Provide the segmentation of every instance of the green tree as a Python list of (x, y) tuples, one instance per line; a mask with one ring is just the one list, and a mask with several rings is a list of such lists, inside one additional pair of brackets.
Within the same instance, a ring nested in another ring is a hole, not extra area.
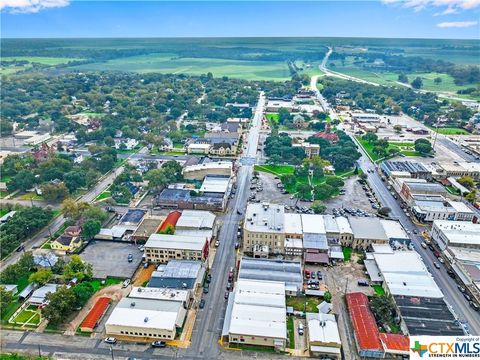
[(164, 234), (173, 235), (175, 231), (175, 228), (171, 225), (169, 223), (165, 229), (160, 231), (161, 234)]
[(327, 184), (335, 188), (340, 188), (344, 186), (344, 182), (342, 178), (338, 177), (328, 177), (326, 180), (326, 184)]
[(403, 73), (401, 74), (399, 74), (398, 77), (398, 81), (404, 83), (408, 84), (408, 80), (409, 81), (407, 76)]
[(399, 134), (402, 132), (402, 126), (400, 125), (394, 125), (393, 128), (396, 133)]
[(423, 84), (423, 82), (421, 78), (420, 77), (416, 77), (411, 83), (411, 85), (414, 89), (418, 89), (422, 88)]
[(92, 285), (88, 282), (83, 282), (73, 287), (73, 291), (76, 297), (75, 306), (76, 308), (84, 306), (94, 293), (95, 291)]
[(465, 194), (465, 199), (471, 203), (475, 203), (476, 201), (477, 194), (476, 190), (474, 190), (470, 192), (466, 195)]
[(331, 302), (332, 296), (332, 294), (328, 291), (325, 292), (323, 297), (326, 302)]
[(68, 196), (69, 193), (67, 188), (64, 183), (55, 184), (53, 183), (46, 183), (48, 184), (43, 184), (41, 187), (42, 195), (45, 200), (52, 202), (56, 202), (60, 201), (64, 199)]
[(48, 301), (48, 305), (42, 310), (43, 316), (51, 323), (55, 325), (63, 323), (68, 317), (74, 309), (77, 300), (74, 292), (72, 288), (67, 288), (66, 286), (62, 286), (54, 293), (48, 293), (46, 296), (46, 300)]
[(382, 208), (378, 209), (378, 213), (383, 216), (388, 216), (391, 211), (392, 210), (388, 207), (380, 207)]
[(335, 188), (329, 184), (325, 183), (326, 184), (322, 184), (315, 186), (314, 191), (314, 196), (316, 200), (325, 200), (329, 198), (334, 194)]
[(296, 176), (292, 174), (286, 174), (281, 176), (281, 180), (284, 186), (287, 187), (291, 187), (295, 186), (296, 182)]
[(86, 240), (90, 240), (94, 238), (100, 231), (101, 227), (101, 225), (100, 221), (91, 219), (85, 222), (82, 227), (82, 237)]
[(438, 84), (442, 83), (442, 79), (441, 77), (437, 77), (434, 79), (434, 83), (437, 85), (440, 85)]
[(473, 189), (475, 185), (475, 183), (473, 179), (471, 177), (467, 176), (463, 176), (459, 178), (458, 177), (457, 182), (469, 189)]
[(78, 255), (71, 255), (70, 262), (66, 264), (64, 268), (63, 277), (65, 281), (69, 281), (74, 278), (77, 278), (78, 282), (82, 282), (84, 280), (88, 280), (92, 278), (93, 274), (92, 265), (83, 261)]
[(148, 180), (148, 185), (149, 189), (153, 189), (157, 191), (161, 190), (161, 189), (167, 185), (168, 185), (168, 179), (163, 169), (154, 169), (149, 171), (148, 171), (144, 178), (147, 182)]
[(392, 297), (388, 294), (381, 295), (374, 295), (370, 302), (370, 307), (375, 316), (378, 321), (385, 324), (390, 322), (392, 318), (393, 310), (394, 312), (395, 306)]
[(378, 136), (374, 133), (369, 131), (364, 135), (363, 135), (362, 139), (366, 141), (371, 144), (375, 143), (378, 139)]
[(44, 285), (53, 279), (53, 272), (49, 269), (41, 269), (36, 272), (31, 274), (29, 277), (29, 282), (34, 283), (36, 283), (40, 285)]
[(64, 176), (64, 182), (70, 193), (73, 193), (78, 189), (85, 186), (86, 184), (86, 180), (84, 172), (77, 168), (77, 169), (67, 173)]
[(312, 190), (309, 184), (302, 183), (297, 186), (296, 190), (298, 194), (298, 196), (302, 199), (310, 199), (312, 198), (311, 191)]
[(20, 170), (18, 174), (14, 176), (8, 184), (8, 188), (10, 191), (19, 190), (23, 192), (27, 190), (32, 188), (35, 184), (35, 178), (34, 174), (30, 171), (24, 170)]
[(428, 154), (432, 152), (432, 146), (430, 142), (428, 140), (424, 139), (417, 139), (414, 144), (415, 150), (421, 154)]
[(317, 200), (316, 201), (315, 200), (311, 206), (311, 207), (315, 214), (324, 214), (327, 208), (321, 201)]
[(5, 286), (1, 285), (0, 286), (0, 313), (2, 317), (4, 316), (8, 307), (12, 301), (13, 300), (13, 296), (12, 292), (6, 290)]

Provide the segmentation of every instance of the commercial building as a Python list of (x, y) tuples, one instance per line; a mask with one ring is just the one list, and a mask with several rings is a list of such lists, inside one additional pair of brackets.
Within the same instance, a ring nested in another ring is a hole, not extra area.
[(331, 314), (315, 313), (306, 313), (306, 318), (308, 329), (308, 341), (310, 354), (315, 357), (324, 357), (328, 356), (329, 359), (341, 359), (341, 346), (342, 346), (337, 323), (335, 315)]
[(408, 235), (399, 221), (387, 220), (380, 220), (386, 235), (389, 240), (390, 244), (394, 244), (396, 243), (406, 245), (410, 244), (411, 241)]
[(218, 175), (228, 177), (232, 176), (232, 171), (233, 165), (231, 161), (217, 161), (215, 162), (207, 162), (199, 164), (188, 166), (185, 167), (182, 172), (185, 179), (192, 180), (203, 180), (206, 176), (213, 175)]
[(224, 211), (228, 196), (222, 193), (206, 192), (200, 194), (192, 195), (192, 189), (186, 189), (166, 188), (159, 194), (154, 197), (154, 205), (161, 208), (202, 210), (219, 211)]
[(406, 180), (404, 180), (400, 191), (400, 195), (405, 202), (411, 203), (412, 195), (438, 195), (445, 196), (447, 193), (446, 189), (440, 184), (423, 182), (413, 182)]
[(216, 175), (209, 175), (205, 177), (200, 189), (200, 192), (215, 193), (227, 194), (229, 190), (230, 182), (230, 177), (226, 176)]
[(216, 215), (210, 211), (192, 210), (183, 210), (180, 217), (176, 223), (176, 229), (175, 233), (179, 235), (200, 235), (205, 237), (209, 239), (209, 242), (211, 242), (213, 238), (217, 236), (218, 228), (216, 221)]
[(305, 152), (306, 156), (307, 157), (311, 159), (312, 157), (319, 156), (320, 152), (320, 145), (316, 144), (312, 144), (308, 142), (300, 142), (302, 143), (296, 143), (291, 145), (294, 147), (298, 147), (302, 148)]
[(111, 299), (107, 297), (99, 297), (92, 309), (89, 312), (84, 320), (80, 326), (80, 330), (84, 332), (92, 332), (107, 310), (110, 304)]
[(412, 207), (412, 212), (419, 221), (426, 222), (430, 222), (436, 220), (470, 221), (474, 218), (474, 212), (462, 202), (454, 201), (446, 199), (440, 196), (441, 197), (431, 198), (427, 200), (423, 200), (418, 197), (416, 197)]
[(208, 257), (209, 244), (208, 239), (202, 236), (184, 235), (180, 235), (152, 234), (147, 241), (145, 245), (145, 255), (146, 261), (154, 263), (165, 263), (171, 260), (200, 260), (205, 261)]
[(433, 241), (437, 243), (439, 247), (442, 251), (449, 247), (453, 247), (471, 249), (480, 249), (480, 225), (465, 221), (448, 221), (434, 220), (430, 234)]
[(132, 337), (144, 340), (174, 340), (176, 333), (176, 328), (182, 328), (186, 314), (186, 310), (180, 302), (174, 301), (134, 298), (126, 298), (121, 300), (112, 312), (107, 321), (105, 326), (106, 334), (110, 336), (124, 337)]
[(250, 203), (247, 207), (243, 228), (244, 234), (243, 233), (244, 240), (243, 244), (245, 253), (253, 253), (254, 247), (256, 245), (268, 246), (268, 252), (272, 254), (284, 254), (285, 233), (284, 222), (284, 207), (280, 205), (265, 203), (261, 204), (257, 203)]
[(201, 154), (205, 155), (209, 154), (210, 150), (212, 145), (209, 143), (189, 143), (187, 147), (187, 153), (190, 154)]
[(157, 271), (153, 272), (150, 280), (148, 284), (148, 288), (160, 288), (173, 289), (192, 290), (193, 292), (201, 286), (205, 275), (205, 266), (201, 261), (183, 260), (171, 260), (165, 265), (161, 265), (157, 267)]
[(302, 267), (300, 262), (296, 261), (269, 259), (257, 259), (245, 257), (242, 257), (238, 274), (238, 279), (245, 279), (263, 281), (273, 281), (285, 283), (285, 291), (286, 295), (291, 295), (295, 296), (302, 292), (303, 282)]
[(395, 295), (435, 298), (443, 298), (443, 295), (419, 255), (416, 251), (397, 251), (389, 253), (373, 253), (373, 259), (375, 263), (372, 267), (368, 260), (365, 265), (369, 274), (373, 274), (375, 277), (378, 273), (383, 280), (382, 286), (386, 292)]
[(458, 177), (467, 176), (471, 177), (476, 180), (480, 180), (480, 162), (446, 162), (440, 164), (441, 169), (437, 172), (445, 178), (450, 177)]
[(356, 217), (351, 217), (347, 220), (349, 220), (350, 226), (352, 230), (354, 239), (352, 245), (353, 249), (367, 249), (368, 246), (372, 244), (384, 244), (390, 242), (386, 234), (380, 219), (372, 217), (364, 217), (360, 218)]
[(228, 343), (252, 345), (271, 347), (280, 350), (284, 350), (287, 342), (285, 286), (282, 282), (239, 279), (236, 284), (235, 289), (230, 295), (228, 302), (222, 335), (228, 338)]
[(411, 174), (409, 176), (413, 178), (426, 179), (431, 179), (432, 175), (431, 171), (427, 169), (424, 165), (418, 162), (414, 161), (401, 161), (387, 160), (382, 162), (380, 166), (385, 175), (389, 177), (398, 172)]
[(159, 231), (161, 225), (165, 218), (161, 216), (155, 216), (146, 216), (142, 221), (138, 227), (134, 232), (131, 238), (135, 241), (147, 241), (150, 235)]
[(376, 114), (372, 113), (352, 113), (351, 117), (354, 122), (362, 123), (366, 122), (367, 123), (376, 123), (380, 122), (380, 116)]
[(24, 140), (24, 144), (33, 146), (38, 145), (51, 139), (51, 135), (48, 133), (44, 134), (41, 134), (35, 135)]

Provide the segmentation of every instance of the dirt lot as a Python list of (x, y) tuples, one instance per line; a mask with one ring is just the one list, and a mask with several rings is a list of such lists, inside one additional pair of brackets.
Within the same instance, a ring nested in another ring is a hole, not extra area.
[[(131, 278), (142, 260), (142, 253), (133, 243), (106, 241), (97, 241), (89, 244), (85, 250), (80, 255), (83, 260), (92, 264), (94, 277), (102, 279), (108, 276), (120, 278)], [(129, 254), (133, 254), (133, 260), (131, 263), (126, 260)]]

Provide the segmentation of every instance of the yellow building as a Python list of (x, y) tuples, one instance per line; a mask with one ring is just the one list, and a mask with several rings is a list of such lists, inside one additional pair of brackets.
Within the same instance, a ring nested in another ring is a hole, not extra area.
[(52, 242), (51, 243), (51, 249), (63, 252), (68, 253), (72, 252), (77, 249), (82, 245), (82, 240), (80, 236), (81, 230), (80, 226), (71, 226), (66, 229), (64, 233)]

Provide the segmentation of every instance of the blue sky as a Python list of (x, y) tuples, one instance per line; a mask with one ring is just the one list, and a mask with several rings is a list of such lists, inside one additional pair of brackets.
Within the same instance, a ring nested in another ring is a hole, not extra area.
[(394, 0), (372, 1), (260, 1), (254, 2), (240, 1), (88, 1), (51, 0), (2, 0), (1, 27), (2, 37), (171, 37), (302, 36), (440, 38), (480, 38), (479, 16), (480, 0), (410, 0), (404, 3)]

